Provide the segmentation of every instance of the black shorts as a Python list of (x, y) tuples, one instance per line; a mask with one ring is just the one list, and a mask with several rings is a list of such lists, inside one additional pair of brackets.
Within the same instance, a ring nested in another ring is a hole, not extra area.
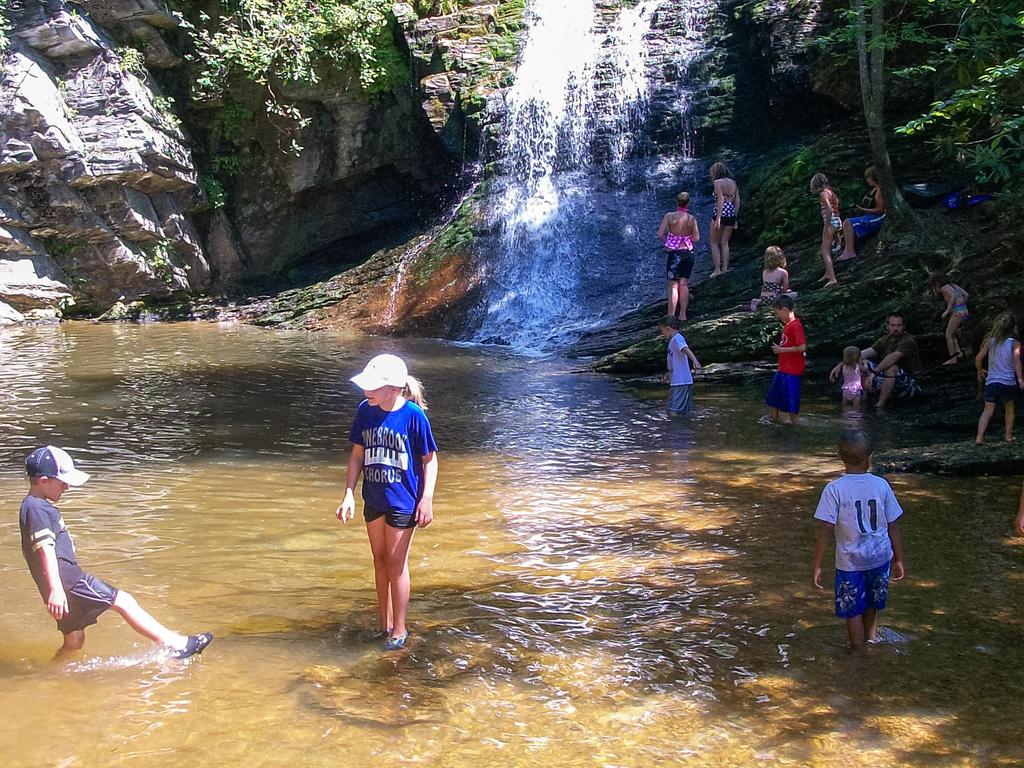
[(385, 523), (390, 527), (398, 529), (406, 529), (415, 527), (416, 523), (415, 516), (415, 512), (382, 511), (364, 505), (363, 515), (365, 523), (369, 523), (383, 516), (385, 517)]
[(988, 403), (1008, 403), (1013, 404), (1017, 397), (1019, 391), (1016, 385), (997, 383), (985, 384), (983, 389), (984, 401)]
[(96, 623), (99, 616), (112, 607), (119, 591), (97, 577), (86, 574), (66, 591), (68, 601), (69, 611), (63, 618), (57, 621), (58, 629), (65, 634), (83, 629)]
[(723, 215), (720, 220), (720, 228), (731, 227), (735, 227), (737, 219), (735, 216), (725, 216)]
[(693, 252), (686, 250), (667, 250), (666, 279), (670, 280), (689, 279), (694, 266)]

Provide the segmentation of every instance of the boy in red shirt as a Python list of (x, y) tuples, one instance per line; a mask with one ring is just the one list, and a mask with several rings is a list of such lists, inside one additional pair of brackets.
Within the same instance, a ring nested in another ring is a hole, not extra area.
[(778, 370), (769, 389), (766, 401), (769, 411), (769, 417), (773, 422), (794, 425), (798, 424), (801, 379), (805, 369), (804, 353), (806, 349), (806, 338), (802, 323), (796, 316), (794, 311), (795, 303), (789, 295), (781, 294), (773, 301), (772, 308), (778, 320), (784, 324), (780, 342), (772, 346), (772, 351), (778, 355)]

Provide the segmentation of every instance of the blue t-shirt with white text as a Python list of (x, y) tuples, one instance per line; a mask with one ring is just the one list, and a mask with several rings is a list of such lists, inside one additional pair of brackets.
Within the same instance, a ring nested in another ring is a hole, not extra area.
[(358, 407), (349, 438), (351, 442), (364, 447), (362, 496), (366, 505), (374, 510), (413, 513), (423, 490), (424, 472), (421, 458), (438, 450), (427, 417), (420, 407), (409, 401), (396, 411), (388, 412), (363, 400)]

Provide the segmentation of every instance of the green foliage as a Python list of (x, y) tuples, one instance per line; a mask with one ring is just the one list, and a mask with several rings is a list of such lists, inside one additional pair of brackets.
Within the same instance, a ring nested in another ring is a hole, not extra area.
[(229, 99), (224, 104), (218, 111), (214, 122), (215, 128), (221, 138), (234, 144), (239, 144), (249, 133), (249, 127), (255, 115), (252, 111), (241, 104)]
[[(933, 72), (956, 70), (960, 73), (954, 82), (968, 81), (943, 99), (933, 103), (926, 113), (896, 130), (910, 136), (923, 135), (929, 138), (941, 156), (954, 159), (972, 170), (978, 181), (999, 184), (1009, 195), (1012, 207), (1024, 207), (1024, 180), (1020, 172), (1024, 164), (1024, 45), (1024, 11), (1015, 16), (1001, 14), (972, 25), (973, 35), (967, 40), (956, 39), (934, 54), (922, 67)], [(902, 76), (914, 76), (912, 69), (899, 72)]]
[(459, 0), (412, 0), (413, 8), (419, 18), (424, 18), (451, 14), (458, 10), (459, 6)]
[(172, 286), (174, 281), (174, 267), (171, 258), (170, 241), (162, 240), (143, 249), (145, 260), (150, 269), (168, 286)]
[(210, 205), (214, 210), (222, 208), (225, 206), (227, 199), (227, 194), (225, 189), (219, 180), (214, 176), (201, 175), (200, 180), (200, 184), (204, 191)]
[(815, 144), (802, 146), (784, 155), (769, 158), (752, 169), (743, 187), (743, 199), (742, 226), (759, 232), (758, 248), (774, 244), (786, 246), (820, 230), (821, 224), (818, 197), (809, 191), (809, 181), (816, 172), (825, 172), (844, 206), (860, 201), (866, 189), (861, 181), (866, 153), (858, 152), (839, 136), (833, 135)]
[(54, 239), (47, 242), (47, 249), (50, 254), (57, 259), (72, 258), (78, 255), (88, 246), (88, 242), (82, 239), (73, 238), (61, 240)]
[[(907, 84), (902, 93), (931, 94), (931, 107), (896, 129), (899, 134), (929, 141), (942, 159), (955, 161), (973, 172), (979, 181), (999, 184), (1024, 206), (1024, 180), (1018, 170), (1024, 166), (1024, 17), (1019, 0), (908, 0), (888, 13), (884, 35), (869, 39), (869, 49), (884, 48), (892, 77)], [(849, 61), (853, 57), (854, 19), (852, 11), (841, 11), (836, 29), (820, 41), (834, 59)], [(905, 104), (889, 104), (905, 121), (908, 115)], [(884, 0), (866, 0), (869, 7)]]
[(175, 112), (175, 100), (171, 97), (160, 95), (153, 98), (153, 105), (158, 115), (160, 126), (165, 130), (172, 133), (177, 132), (181, 126), (181, 121)]
[[(13, 27), (11, 22), (6, 15), (0, 14), (0, 55), (5, 54), (10, 48), (11, 44), (10, 37)], [(6, 3), (3, 4), (6, 8)]]
[(134, 47), (129, 46), (117, 47), (116, 52), (121, 66), (124, 71), (139, 74), (144, 73), (144, 68), (145, 58), (144, 54)]
[(195, 84), (195, 96), (200, 99), (214, 99), (222, 94), (229, 75), (239, 73), (271, 90), (273, 79), (314, 84), (319, 80), (318, 65), (322, 62), (342, 70), (355, 68), (361, 91), (370, 96), (388, 91), (395, 83), (408, 78), (408, 67), (395, 47), (391, 31), (392, 17), (390, 0), (322, 0), (314, 4), (302, 0), (221, 0), (223, 14), (217, 22), (204, 12), (199, 15), (199, 25), (183, 21), (183, 25), (191, 34), (198, 53), (192, 59), (201, 64), (202, 70)]
[(241, 166), (241, 160), (237, 155), (231, 154), (219, 154), (214, 157), (212, 163), (213, 170), (218, 176), (225, 177), (231, 177), (236, 176)]

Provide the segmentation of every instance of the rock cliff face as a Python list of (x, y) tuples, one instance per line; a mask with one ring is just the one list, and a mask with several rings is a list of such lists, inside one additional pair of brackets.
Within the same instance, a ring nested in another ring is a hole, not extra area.
[[(296, 155), (283, 150), (281, 132), (264, 113), (265, 93), (248, 83), (233, 83), (230, 103), (187, 109), (189, 77), (175, 5), (153, 0), (12, 0), (4, 12), (11, 28), (0, 97), (0, 300), (20, 311), (46, 314), (76, 304), (78, 310), (96, 314), (120, 298), (159, 300), (284, 271), (312, 257), (348, 263), (367, 257), (363, 236), (429, 218), (454, 191), (450, 187), (462, 162), (475, 157), (486, 122), (486, 102), (511, 67), (521, 0), (470, 5), (449, 16), (418, 20), (409, 5), (395, 5), (397, 43), (409, 50), (412, 79), (377, 99), (362, 97), (349, 72), (325, 71), (316, 85), (275, 83), (276, 94), (309, 121), (294, 139), (305, 148)], [(227, 167), (215, 185), (226, 189), (226, 206), (213, 208), (204, 191), (214, 171)], [(225, 108), (234, 110), (234, 133), (225, 140)]]
[[(68, 302), (72, 295), (89, 309), (103, 308), (119, 297), (163, 296), (207, 285), (210, 269), (187, 213), (203, 202), (186, 140), (160, 92), (141, 71), (134, 71), (114, 52), (114, 43), (97, 24), (77, 9), (63, 2), (10, 2), (6, 13), (13, 24), (10, 50), (5, 54), (0, 116), (0, 299), (20, 310), (37, 311)], [(142, 13), (146, 3), (121, 3)], [(148, 19), (163, 14), (154, 7), (148, 9)]]

